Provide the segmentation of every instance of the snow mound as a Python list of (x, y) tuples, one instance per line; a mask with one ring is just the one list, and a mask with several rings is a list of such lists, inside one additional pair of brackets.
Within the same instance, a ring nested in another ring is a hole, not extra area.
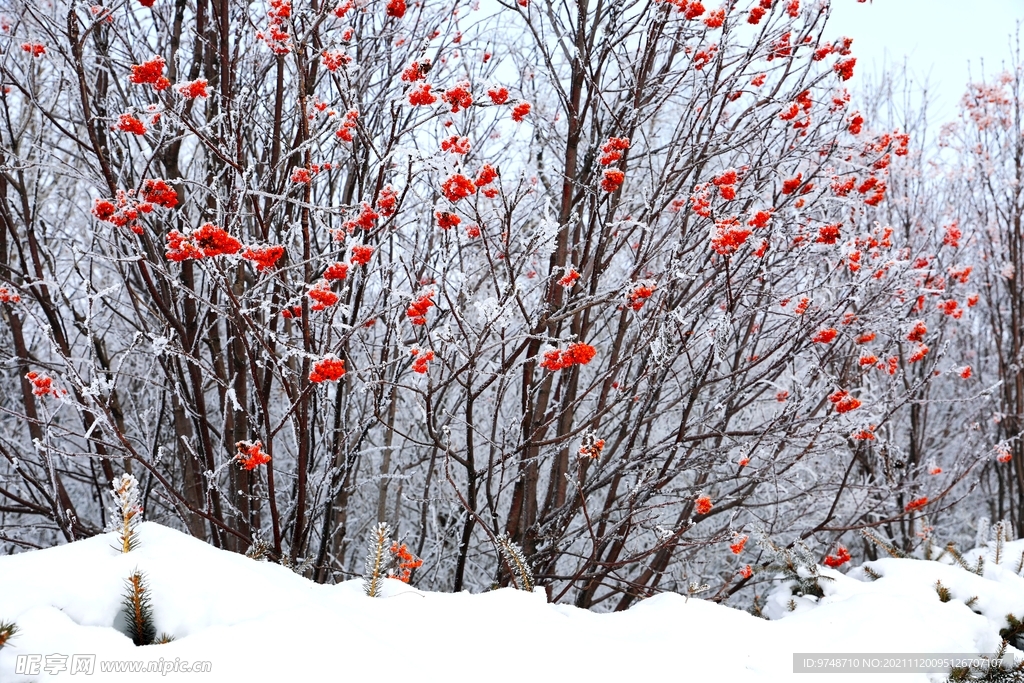
[[(667, 593), (644, 600), (625, 612), (604, 615), (546, 602), (542, 591), (531, 594), (507, 588), (477, 595), (423, 592), (388, 579), (379, 599), (364, 596), (360, 580), (330, 586), (311, 583), (286, 568), (217, 549), (166, 527), (144, 522), (138, 528), (139, 547), (126, 555), (117, 550), (113, 533), (50, 549), (0, 558), (0, 621), (15, 621), (20, 631), (0, 652), (0, 682), (67, 680), (106, 681), (184, 680), (239, 681), (343, 680), (351, 676), (438, 681), (516, 680), (621, 681), (633, 680), (811, 681), (820, 677), (793, 673), (793, 653), (959, 653), (996, 651), (1008, 612), (1024, 618), (1024, 580), (1007, 565), (988, 564), (981, 576), (951, 564), (886, 558), (845, 574), (822, 568), (824, 597), (793, 596), (792, 585), (783, 582), (768, 597), (766, 612), (780, 618), (771, 622), (713, 602)], [(174, 637), (172, 642), (138, 647), (126, 636), (121, 604), (128, 575), (140, 570), (148, 582), (157, 633)], [(100, 669), (105, 662), (156, 662), (165, 669), (179, 663), (209, 662), (209, 671), (116, 672)], [(944, 680), (940, 674), (844, 674), (843, 680), (920, 682)], [(45, 659), (51, 655), (95, 655), (94, 672), (71, 674), (69, 661)], [(43, 655), (37, 671), (18, 673), (18, 655)], [(950, 601), (939, 600), (936, 580), (950, 589)]]

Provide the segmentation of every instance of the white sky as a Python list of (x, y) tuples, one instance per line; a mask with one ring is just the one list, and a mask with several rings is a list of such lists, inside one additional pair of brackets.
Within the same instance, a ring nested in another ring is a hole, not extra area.
[(853, 53), (859, 60), (852, 84), (865, 81), (865, 76), (881, 72), (883, 63), (901, 63), (905, 57), (916, 82), (928, 80), (929, 88), (937, 97), (930, 119), (934, 122), (948, 121), (955, 116), (957, 103), (965, 90), (967, 80), (981, 81), (982, 61), (986, 78), (1002, 71), (1010, 58), (1010, 46), (1018, 22), (1024, 22), (1024, 0), (876, 0), (862, 4), (854, 0), (832, 0), (832, 14), (827, 33), (834, 36), (847, 35), (854, 38)]

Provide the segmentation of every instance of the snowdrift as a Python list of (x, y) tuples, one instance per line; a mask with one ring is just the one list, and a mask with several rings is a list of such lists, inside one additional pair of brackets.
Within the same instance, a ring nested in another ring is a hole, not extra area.
[[(793, 595), (792, 583), (781, 582), (770, 593), (765, 610), (771, 621), (725, 606), (676, 594), (660, 594), (618, 614), (599, 614), (546, 602), (543, 594), (504, 589), (482, 594), (424, 593), (395, 580), (387, 580), (381, 598), (366, 598), (359, 580), (331, 586), (314, 584), (285, 568), (224, 551), (155, 523), (140, 524), (137, 549), (121, 554), (113, 533), (49, 549), (0, 558), (0, 621), (14, 621), (20, 630), (0, 651), (0, 682), (67, 680), (104, 681), (316, 681), (374, 677), (381, 680), (456, 681), (579, 681), (704, 680), (725, 681), (838, 680), (834, 674), (793, 674), (793, 653), (992, 653), (998, 649), (1008, 613), (1024, 618), (1024, 580), (1017, 571), (1024, 540), (1006, 544), (1003, 563), (986, 562), (981, 575), (950, 563), (886, 558), (843, 573), (821, 567), (823, 597)], [(172, 642), (136, 647), (127, 635), (122, 606), (126, 578), (137, 570), (146, 576), (157, 633), (173, 637)], [(942, 674), (842, 674), (841, 681), (944, 681)], [(163, 669), (146, 672), (100, 670), (133, 663)], [(198, 661), (210, 671), (183, 671)], [(94, 654), (91, 675), (81, 659)], [(949, 591), (942, 600), (936, 582)], [(973, 562), (984, 550), (964, 556)]]

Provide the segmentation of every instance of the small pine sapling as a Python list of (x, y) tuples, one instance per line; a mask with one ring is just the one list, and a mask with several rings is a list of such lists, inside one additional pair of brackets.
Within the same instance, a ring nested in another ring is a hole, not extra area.
[(942, 584), (941, 580), (937, 580), (935, 586), (936, 591), (941, 602), (946, 603), (952, 599), (952, 595), (949, 588)]
[(793, 582), (792, 591), (795, 596), (811, 595), (819, 598), (824, 597), (824, 592), (819, 582), (823, 580), (833, 581), (833, 577), (820, 574), (817, 559), (804, 544), (799, 543), (792, 547), (780, 547), (764, 535), (759, 535), (758, 544), (768, 555), (771, 559), (763, 571), (778, 573), (785, 579)]
[(514, 587), (521, 590), (532, 592), (535, 585), (532, 570), (521, 548), (509, 538), (507, 534), (501, 534), (497, 539), (498, 548), (512, 579)]
[(1003, 640), (994, 657), (989, 658), (984, 655), (979, 655), (978, 659), (988, 661), (966, 667), (954, 667), (946, 680), (950, 683), (982, 682), (993, 683), (1019, 683), (1024, 680), (1024, 662), (1013, 662), (1007, 655), (1008, 642)]
[(260, 537), (255, 537), (249, 548), (245, 551), (245, 555), (251, 559), (259, 561), (265, 561), (268, 557), (271, 547), (269, 543)]
[(1011, 542), (1011, 526), (1009, 520), (1003, 520), (992, 526), (991, 533), (991, 537), (987, 543), (989, 551), (989, 559), (998, 566), (1003, 558), (1005, 542)]
[(389, 552), (391, 528), (386, 522), (380, 522), (370, 536), (364, 570), (364, 591), (368, 597), (378, 597), (392, 557)]
[(891, 543), (883, 539), (870, 529), (862, 529), (861, 532), (864, 538), (883, 550), (891, 557), (898, 558), (908, 558), (907, 554)]
[(971, 675), (971, 667), (953, 667), (947, 679), (946, 678), (947, 683), (962, 683), (975, 680)]
[(126, 591), (122, 600), (122, 604), (125, 621), (127, 625), (127, 634), (133, 641), (136, 646), (153, 644), (156, 639), (156, 631), (153, 619), (149, 590), (143, 574), (136, 570), (126, 579)]
[(882, 574), (865, 563), (861, 568), (865, 574), (873, 581), (882, 578)]
[(1012, 613), (1006, 614), (1007, 626), (999, 631), (999, 635), (1007, 642), (1019, 648), (1024, 644), (1024, 620), (1018, 619)]
[(0, 621), (0, 650), (2, 650), (7, 643), (16, 636), (19, 630), (15, 623), (13, 622)]
[(112, 481), (113, 489), (112, 493), (115, 503), (112, 509), (112, 518), (111, 522), (113, 530), (117, 532), (120, 545), (121, 552), (126, 553), (137, 547), (138, 540), (135, 534), (135, 529), (139, 521), (142, 509), (139, 503), (139, 487), (137, 479), (131, 474), (126, 473)]
[(984, 557), (979, 555), (976, 566), (972, 568), (966, 561), (956, 548), (954, 542), (950, 541), (946, 546), (946, 551), (953, 560), (955, 564), (965, 570), (976, 574), (980, 576), (984, 574)]
[(307, 558), (299, 557), (293, 562), (289, 556), (285, 555), (280, 558), (279, 564), (289, 569), (300, 576), (304, 576), (312, 566), (313, 562), (313, 558)]
[(751, 615), (765, 620), (769, 620), (767, 616), (764, 614), (763, 610), (767, 599), (755, 594), (753, 598), (751, 606), (748, 611)]
[(687, 596), (685, 600), (687, 603), (690, 597), (694, 597), (710, 590), (710, 586), (706, 583), (694, 582), (690, 582), (687, 589)]

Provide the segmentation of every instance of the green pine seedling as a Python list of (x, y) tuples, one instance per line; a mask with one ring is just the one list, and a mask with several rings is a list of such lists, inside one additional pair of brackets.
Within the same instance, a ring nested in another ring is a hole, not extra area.
[(136, 646), (149, 645), (154, 643), (156, 639), (156, 630), (153, 620), (149, 590), (143, 574), (136, 570), (126, 579), (126, 591), (123, 596), (122, 605), (127, 626), (127, 634), (133, 641)]
[(10, 622), (0, 621), (0, 650), (2, 650), (7, 643), (20, 631), (14, 622)]
[(1004, 640), (993, 658), (982, 656), (981, 659), (989, 660), (983, 665), (953, 668), (947, 680), (950, 683), (982, 682), (993, 683), (1019, 683), (1024, 680), (1024, 661), (1008, 668), (1003, 663), (1008, 643)]
[(968, 564), (961, 554), (956, 549), (955, 545), (952, 541), (947, 543), (946, 550), (956, 564), (963, 569), (978, 575), (983, 575), (984, 571), (984, 557), (979, 555), (976, 566), (972, 567)]
[(1013, 644), (1018, 647), (1024, 637), (1024, 622), (1011, 613), (1006, 615), (1008, 627), (999, 630), (999, 635), (1008, 643)]
[(883, 539), (870, 529), (862, 529), (861, 534), (866, 539), (882, 549), (890, 556), (896, 558), (906, 558), (907, 554), (892, 544)]
[(875, 580), (882, 578), (882, 574), (865, 564), (861, 566), (864, 572), (870, 579)]

